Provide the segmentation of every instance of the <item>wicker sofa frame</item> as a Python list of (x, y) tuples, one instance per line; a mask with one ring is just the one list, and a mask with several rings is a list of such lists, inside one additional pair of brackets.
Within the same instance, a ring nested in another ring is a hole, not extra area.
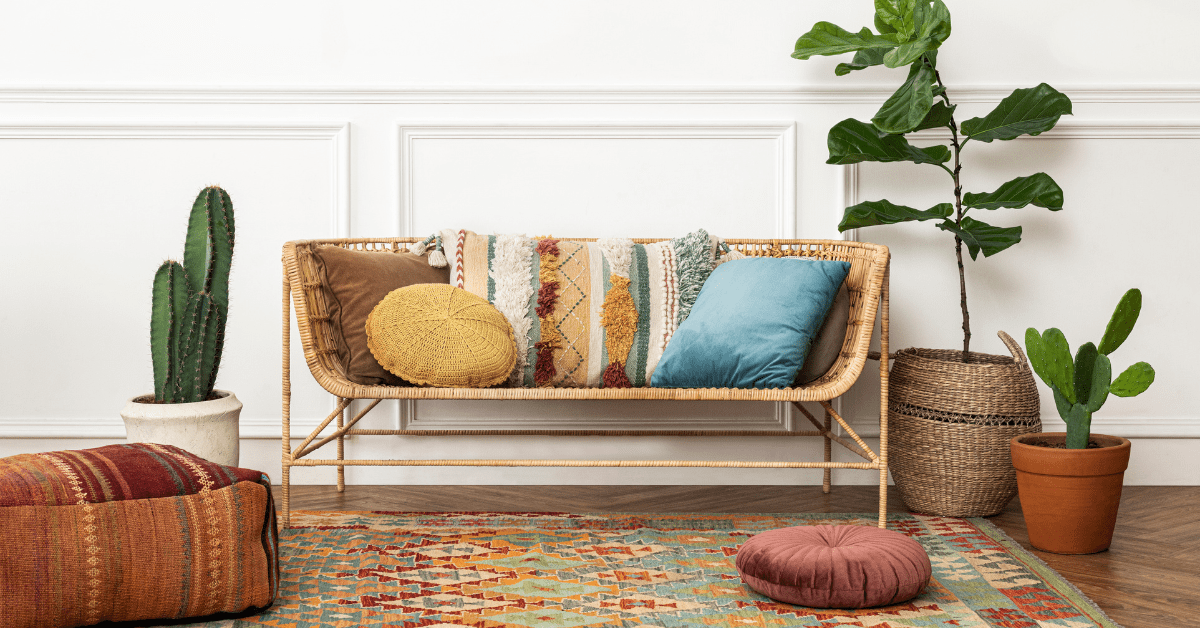
[[(831, 491), (831, 469), (876, 470), (879, 480), (878, 527), (886, 526), (888, 379), (887, 361), (880, 361), (880, 435), (878, 451), (873, 451), (829, 403), (852, 387), (865, 367), (876, 318), (880, 321), (880, 348), (883, 355), (888, 353), (888, 291), (890, 260), (887, 247), (875, 244), (835, 240), (725, 240), (730, 247), (748, 256), (798, 256), (852, 263), (845, 283), (850, 297), (849, 320), (840, 355), (825, 375), (801, 387), (774, 389), (553, 388), (451, 388), (371, 386), (349, 382), (334, 350), (337, 330), (331, 323), (312, 252), (322, 244), (381, 254), (397, 253), (415, 238), (357, 238), (293, 241), (283, 246), (282, 369), (282, 526), (290, 526), (290, 471), (295, 466), (337, 466), (337, 491), (345, 491), (345, 466), (442, 466), (824, 468), (823, 492)], [(358, 429), (354, 426), (383, 399), (506, 400), (731, 400), (791, 402), (816, 429), (799, 431), (729, 430), (446, 430)], [(824, 438), (824, 461), (554, 460), (430, 459), (361, 460), (345, 458), (344, 437), (370, 435), (435, 436), (455, 435), (686, 436), (819, 436)], [(290, 308), (293, 303), (305, 359), (315, 380), (338, 401), (334, 410), (296, 447), (291, 447)], [(863, 458), (866, 462), (833, 462), (831, 449), (834, 442)], [(374, 400), (350, 419), (346, 408), (353, 399)], [(331, 442), (336, 442), (336, 458), (315, 458), (311, 455)], [(817, 402), (824, 410), (824, 421), (819, 421), (801, 402)], [(334, 421), (337, 427), (329, 434), (321, 434)], [(833, 432), (834, 421), (844, 430), (842, 435)], [(635, 239), (644, 245), (661, 239)]]

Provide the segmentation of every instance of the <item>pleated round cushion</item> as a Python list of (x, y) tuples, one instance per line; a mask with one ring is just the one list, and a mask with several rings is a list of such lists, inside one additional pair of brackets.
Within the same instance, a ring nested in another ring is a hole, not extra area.
[(485, 299), (463, 289), (444, 284), (417, 284), (394, 290), (386, 295), (371, 312), (366, 323), (368, 347), (380, 365), (390, 372), (412, 383), (440, 387), (484, 387), (498, 384), (506, 379), (516, 364), (516, 348), (513, 330), (506, 317)]
[(756, 535), (743, 544), (736, 557), (736, 567), (746, 584), (759, 593), (778, 601), (814, 608), (862, 608), (898, 604), (919, 595), (931, 579), (931, 565), (926, 553), (918, 542), (900, 533), (880, 528), (854, 525), (837, 526), (800, 526), (773, 530)]

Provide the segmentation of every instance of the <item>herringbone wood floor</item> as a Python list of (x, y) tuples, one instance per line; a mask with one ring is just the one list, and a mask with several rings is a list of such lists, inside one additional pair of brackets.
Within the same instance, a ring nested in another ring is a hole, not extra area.
[[(292, 509), (320, 510), (614, 512), (876, 512), (877, 489), (869, 486), (835, 486), (831, 495), (822, 494), (820, 487), (804, 486), (350, 486), (340, 495), (333, 486), (292, 486)], [(1113, 547), (1104, 553), (1080, 556), (1062, 556), (1033, 550), (1036, 554), (1090, 597), (1114, 620), (1127, 628), (1158, 627), (1169, 628), (1200, 627), (1200, 487), (1125, 487)], [(1028, 549), (1028, 541), (1017, 499), (991, 521)], [(889, 511), (907, 512), (894, 488), (889, 495)]]

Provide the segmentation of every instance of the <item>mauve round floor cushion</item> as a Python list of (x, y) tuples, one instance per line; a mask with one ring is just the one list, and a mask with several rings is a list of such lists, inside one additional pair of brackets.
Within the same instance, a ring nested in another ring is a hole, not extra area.
[(923, 592), (931, 577), (931, 565), (926, 553), (919, 543), (900, 533), (880, 528), (855, 525), (836, 526), (801, 526), (772, 530), (754, 536), (741, 546), (736, 557), (736, 567), (744, 582), (754, 590), (775, 600), (813, 608), (859, 608), (891, 605), (909, 600)]

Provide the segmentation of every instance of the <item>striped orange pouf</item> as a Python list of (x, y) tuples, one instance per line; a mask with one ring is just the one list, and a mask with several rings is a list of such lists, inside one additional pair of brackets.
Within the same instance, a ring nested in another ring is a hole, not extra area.
[(27, 454), (0, 459), (0, 591), (5, 627), (68, 627), (111, 621), (182, 618), (266, 608), (273, 602), (278, 588), (278, 544), (269, 478), (261, 472), (214, 464), (175, 447), (136, 442), (85, 450)]

